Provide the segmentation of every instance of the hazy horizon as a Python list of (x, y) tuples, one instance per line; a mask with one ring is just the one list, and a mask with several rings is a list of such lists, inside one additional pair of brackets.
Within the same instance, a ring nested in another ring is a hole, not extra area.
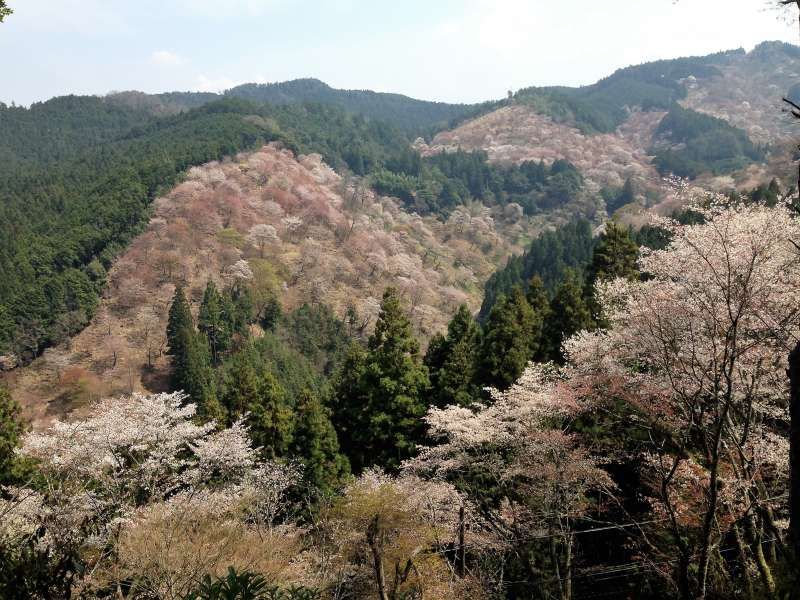
[(0, 101), (25, 105), (68, 93), (104, 95), (112, 91), (136, 90), (151, 93), (178, 91), (221, 91), (242, 83), (266, 83), (313, 77), (339, 89), (367, 89), (444, 102), (477, 102), (504, 97), (507, 90), (533, 86), (590, 84), (622, 67), (660, 59), (706, 54), (743, 47), (748, 51), (762, 41), (798, 42), (796, 25), (784, 23), (759, 0), (732, 7), (724, 0), (674, 3), (670, 0), (653, 0), (645, 7), (622, 0), (610, 0), (602, 8), (587, 0), (577, 0), (567, 6), (524, 0), (443, 0), (432, 6), (419, 0), (388, 6), (356, 0), (320, 0), (308, 4), (290, 0), (232, 0), (221, 6), (208, 0), (145, 0), (132, 6), (119, 0), (9, 0), (14, 12), (0, 31), (0, 52), (15, 58), (6, 68)]

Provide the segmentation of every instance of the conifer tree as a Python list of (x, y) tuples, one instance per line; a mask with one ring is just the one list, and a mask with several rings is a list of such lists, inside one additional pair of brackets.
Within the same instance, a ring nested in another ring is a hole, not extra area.
[(168, 354), (175, 356), (181, 355), (183, 351), (182, 345), (184, 338), (181, 334), (186, 329), (191, 329), (194, 327), (192, 318), (191, 311), (182, 286), (178, 286), (175, 291), (170, 308), (166, 333), (167, 336)]
[(588, 273), (588, 282), (591, 286), (598, 280), (606, 280), (618, 278), (635, 279), (640, 275), (637, 268), (638, 246), (630, 236), (627, 229), (615, 222), (611, 221), (606, 224), (605, 232), (601, 236), (599, 242), (595, 247)]
[(336, 432), (331, 422), (328, 410), (314, 393), (307, 389), (300, 394), (295, 413), (295, 428), (291, 448), (293, 456), (301, 457), (304, 464), (305, 480), (323, 495), (331, 494), (349, 472), (349, 464), (346, 457), (341, 454)]
[(247, 414), (250, 433), (256, 446), (261, 447), (265, 455), (270, 457), (285, 456), (292, 441), (292, 414), (285, 391), (270, 373), (260, 372), (257, 368), (256, 355), (248, 347), (233, 356), (231, 369), (226, 374), (226, 382), (223, 400), (232, 420)]
[(256, 446), (261, 447), (264, 454), (270, 458), (286, 456), (290, 447), (293, 437), (293, 425), (292, 412), (288, 404), (285, 391), (274, 377), (269, 373), (263, 373), (258, 379), (258, 389), (256, 402), (249, 406), (249, 422), (251, 436)]
[(186, 328), (179, 334), (180, 346), (183, 350), (181, 354), (175, 356), (173, 360), (173, 389), (182, 390), (187, 393), (192, 401), (197, 404), (197, 414), (203, 421), (214, 420), (224, 423), (225, 415), (216, 395), (216, 386), (215, 375), (211, 362), (211, 356), (206, 337), (192, 328)]
[(12, 397), (8, 389), (0, 384), (0, 485), (10, 483), (12, 478), (12, 471), (15, 460), (15, 449), (18, 445), (24, 429), (19, 406)]
[(561, 347), (563, 341), (579, 331), (587, 329), (593, 329), (595, 325), (589, 306), (583, 295), (583, 285), (577, 272), (573, 270), (568, 270), (565, 278), (557, 289), (551, 304), (552, 314), (546, 325), (545, 334), (551, 358), (558, 362), (563, 362), (564, 358)]
[(195, 330), (189, 305), (182, 287), (176, 289), (170, 309), (167, 327), (168, 352), (173, 358), (173, 366), (171, 381), (173, 390), (181, 390), (188, 394), (192, 402), (197, 404), (199, 417), (204, 420), (223, 421), (224, 413), (216, 396), (215, 376), (211, 363), (211, 359), (207, 340), (205, 336)]
[(480, 397), (480, 389), (477, 383), (477, 366), (480, 341), (480, 331), (475, 320), (466, 305), (461, 305), (448, 326), (447, 338), (439, 333), (431, 341), (423, 362), (429, 370), (433, 394), (433, 404), (440, 407), (451, 405), (470, 406)]
[(232, 303), (226, 303), (213, 281), (208, 281), (198, 315), (198, 328), (207, 338), (213, 364), (218, 365), (221, 360), (221, 356), (230, 348), (231, 332), (230, 323), (232, 316)]
[(532, 358), (535, 336), (537, 318), (520, 288), (516, 286), (508, 297), (501, 298), (492, 309), (486, 323), (481, 350), (481, 362), (479, 378), (482, 384), (504, 390), (519, 378), (528, 362)]
[(361, 445), (362, 435), (360, 429), (366, 420), (365, 411), (367, 407), (367, 399), (363, 387), (363, 382), (365, 375), (367, 356), (365, 349), (360, 343), (354, 342), (348, 348), (341, 366), (336, 375), (334, 383), (335, 393), (333, 397), (332, 420), (336, 430), (342, 451), (350, 460), (355, 470), (359, 470), (367, 461), (364, 449)]
[(390, 469), (397, 468), (402, 461), (414, 454), (417, 442), (422, 438), (424, 431), (422, 419), (428, 407), (425, 396), (430, 386), (427, 368), (421, 364), (418, 343), (412, 332), (411, 325), (401, 306), (400, 298), (394, 288), (388, 288), (384, 294), (379, 317), (373, 334), (368, 341), (368, 351), (362, 359), (357, 353), (349, 353), (343, 368), (354, 367), (358, 373), (341, 375), (337, 388), (337, 422), (342, 423), (348, 416), (351, 424), (349, 429), (343, 436), (352, 452), (349, 456), (356, 472), (367, 466), (378, 464)]
[(536, 275), (530, 280), (526, 295), (526, 299), (533, 313), (533, 317), (528, 335), (530, 352), (529, 359), (538, 362), (546, 362), (549, 358), (547, 352), (547, 345), (544, 335), (545, 324), (551, 317), (552, 313), (548, 296), (544, 283), (540, 276)]

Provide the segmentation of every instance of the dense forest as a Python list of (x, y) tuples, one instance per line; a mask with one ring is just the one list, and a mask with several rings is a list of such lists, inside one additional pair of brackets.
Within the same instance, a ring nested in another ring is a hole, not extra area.
[(671, 173), (678, 176), (693, 179), (702, 173), (710, 172), (716, 174), (729, 173), (740, 169), (753, 162), (762, 160), (765, 154), (764, 149), (755, 146), (745, 132), (729, 125), (726, 121), (688, 109), (683, 108), (675, 102), (661, 122), (656, 132), (658, 142), (652, 151), (655, 156), (654, 161), (656, 167), (662, 175)]
[[(321, 304), (282, 314), (279, 307), (256, 309), (252, 276), (244, 270), (221, 288), (209, 281), (195, 314), (179, 285), (172, 299), (166, 333), (175, 392), (100, 402), (86, 417), (45, 432), (22, 435), (14, 402), (3, 395), (2, 438), (7, 449), (23, 442), (19, 455), (5, 455), (2, 478), (12, 484), (1, 506), (14, 514), (13, 538), (4, 537), (0, 588), (7, 597), (67, 597), (75, 586), (94, 596), (197, 598), (239, 597), (288, 598), (419, 596), (560, 597), (723, 598), (739, 588), (770, 596), (789, 584), (781, 570), (786, 462), (784, 387), (769, 388), (763, 359), (782, 348), (770, 323), (796, 318), (787, 276), (798, 262), (790, 239), (800, 235), (797, 220), (770, 188), (746, 196), (703, 198), (690, 212), (662, 223), (646, 236), (655, 248), (642, 252), (626, 228), (610, 222), (594, 241), (585, 222), (555, 231), (524, 256), (533, 277), (498, 295), (482, 324), (463, 306), (425, 351), (414, 335), (402, 295), (387, 288), (371, 335), (357, 329), (357, 314), (340, 320)], [(689, 375), (740, 337), (758, 340), (720, 370), (743, 369), (719, 391), (704, 371)], [(584, 244), (586, 260), (550, 271), (538, 256)], [(746, 299), (726, 330), (702, 327), (705, 317), (727, 324), (730, 293)], [(676, 336), (693, 336), (696, 349), (662, 344)], [(699, 282), (711, 293), (699, 307), (692, 298)], [(744, 290), (737, 284), (755, 256), (760, 256)], [(709, 406), (730, 407), (727, 415), (696, 416)], [(738, 442), (742, 455), (723, 452), (729, 435)], [(197, 550), (210, 544), (218, 549), (210, 556)], [(89, 492), (93, 498), (91, 510), (80, 501)], [(709, 519), (720, 521), (718, 529), (704, 529)], [(724, 267), (729, 277), (708, 277)]]
[(417, 100), (400, 94), (380, 93), (367, 90), (344, 90), (336, 89), (316, 79), (298, 79), (279, 83), (239, 85), (227, 90), (222, 94), (199, 92), (170, 92), (150, 95), (133, 92), (118, 92), (109, 96), (114, 102), (156, 113), (169, 113), (198, 107), (225, 97), (242, 99), (259, 104), (283, 105), (322, 104), (339, 108), (346, 112), (372, 120), (378, 120), (416, 135), (424, 135), (488, 110), (498, 104), (492, 101), (477, 105), (455, 104)]
[(273, 139), (298, 152), (318, 152), (333, 168), (359, 176), (371, 176), (370, 182), (378, 191), (399, 196), (409, 207), (423, 213), (435, 212), (446, 216), (453, 208), (477, 198), (490, 205), (517, 202), (528, 212), (567, 201), (581, 186), (580, 174), (568, 165), (533, 165), (499, 170), (488, 165), (485, 156), (460, 155), (422, 160), (410, 147), (408, 135), (381, 121), (370, 121), (327, 105), (258, 105), (232, 97), (172, 116), (154, 118), (139, 110), (122, 109), (114, 102), (97, 98), (75, 97), (53, 100), (30, 108), (0, 107), (1, 151), (14, 158), (3, 165), (0, 213), (0, 264), (7, 275), (0, 284), (0, 352), (10, 352), (27, 362), (47, 346), (62, 341), (83, 327), (92, 315), (112, 260), (147, 220), (149, 204), (160, 190), (175, 182), (188, 167), (225, 157)]

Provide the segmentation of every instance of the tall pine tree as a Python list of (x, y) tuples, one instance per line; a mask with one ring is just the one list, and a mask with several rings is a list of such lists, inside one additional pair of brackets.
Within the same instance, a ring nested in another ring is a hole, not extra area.
[(551, 304), (552, 314), (546, 325), (545, 334), (551, 358), (557, 362), (563, 362), (564, 358), (561, 346), (565, 340), (579, 331), (594, 328), (595, 324), (590, 308), (583, 294), (584, 287), (580, 277), (576, 271), (570, 269), (557, 289)]
[[(417, 443), (422, 439), (424, 432), (422, 419), (428, 408), (426, 397), (430, 384), (426, 367), (421, 364), (418, 343), (412, 332), (411, 325), (401, 306), (400, 297), (392, 287), (384, 293), (380, 314), (373, 333), (368, 342), (368, 351), (363, 358), (356, 353), (349, 354), (345, 361), (344, 369), (350, 366), (358, 370), (358, 375), (346, 374), (338, 379), (336, 409), (351, 418), (351, 425), (346, 433), (347, 445), (352, 451), (350, 458), (356, 472), (377, 463), (390, 469), (398, 468), (401, 462), (415, 453)], [(336, 421), (342, 423), (341, 414)]]
[(480, 347), (480, 331), (475, 320), (466, 305), (461, 305), (448, 326), (447, 337), (437, 334), (430, 342), (424, 361), (429, 370), (433, 394), (432, 396), (433, 404), (440, 407), (451, 405), (470, 406), (480, 397), (480, 388), (477, 381), (478, 355)]
[(170, 308), (166, 333), (167, 339), (168, 354), (174, 356), (181, 355), (184, 351), (182, 345), (185, 339), (182, 335), (183, 331), (187, 329), (193, 329), (194, 325), (189, 304), (187, 300), (182, 286), (178, 286), (175, 291)]
[(599, 280), (608, 280), (617, 278), (636, 279), (639, 275), (637, 264), (639, 250), (637, 244), (630, 236), (628, 229), (613, 221), (609, 221), (606, 225), (605, 230), (594, 250), (591, 262), (588, 271), (588, 282), (592, 285)]
[(291, 446), (293, 456), (301, 458), (303, 462), (305, 479), (322, 495), (330, 495), (340, 485), (350, 469), (348, 460), (340, 451), (336, 432), (331, 422), (328, 410), (314, 393), (307, 389), (301, 393), (296, 406), (294, 435)]
[(230, 348), (231, 336), (231, 321), (233, 317), (233, 305), (231, 301), (226, 302), (218, 291), (214, 282), (209, 280), (205, 289), (198, 316), (198, 328), (207, 338), (213, 364), (219, 365), (223, 354)]
[(534, 313), (520, 287), (515, 286), (508, 297), (502, 297), (491, 310), (484, 329), (479, 377), (482, 384), (504, 390), (517, 380), (533, 355), (533, 348), (538, 347), (537, 334), (537, 317)]
[(293, 430), (292, 413), (285, 391), (270, 373), (258, 371), (257, 354), (246, 348), (233, 357), (231, 366), (226, 374), (223, 401), (233, 420), (247, 413), (251, 436), (255, 444), (269, 457), (286, 456), (292, 441)]
[(204, 420), (224, 421), (224, 413), (217, 399), (215, 376), (211, 363), (211, 357), (206, 337), (195, 330), (189, 305), (184, 293), (183, 288), (179, 286), (175, 292), (169, 313), (167, 329), (168, 352), (173, 358), (173, 366), (171, 379), (172, 389), (184, 391), (197, 406), (199, 417)]

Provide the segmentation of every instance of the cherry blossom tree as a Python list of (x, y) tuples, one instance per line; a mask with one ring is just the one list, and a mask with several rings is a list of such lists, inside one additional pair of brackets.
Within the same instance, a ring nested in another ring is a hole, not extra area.
[[(457, 577), (446, 560), (443, 550), (458, 540), (460, 524), (465, 520), (465, 512), (471, 512), (467, 502), (450, 484), (424, 479), (411, 475), (391, 477), (378, 470), (369, 470), (347, 487), (342, 498), (336, 502), (325, 517), (325, 526), (336, 532), (344, 558), (354, 566), (362, 562), (362, 556), (367, 558), (368, 569), (356, 568), (352, 592), (358, 597), (377, 597), (381, 600), (408, 596), (441, 599), (467, 596), (476, 583), (468, 578)], [(461, 544), (466, 543), (462, 535)]]
[[(566, 344), (570, 361), (587, 371), (624, 376), (634, 391), (629, 399), (653, 421), (652, 450), (658, 461), (653, 497), (667, 517), (678, 551), (677, 586), (682, 597), (706, 598), (712, 555), (726, 533), (724, 513), (734, 509), (734, 522), (746, 517), (756, 530), (751, 536), (757, 541), (763, 532), (777, 533), (771, 514), (780, 507), (769, 472), (786, 464), (786, 444), (777, 433), (787, 424), (785, 356), (800, 334), (800, 253), (791, 241), (800, 239), (800, 223), (783, 204), (773, 208), (714, 197), (695, 209), (704, 222), (688, 226), (661, 220), (673, 240), (666, 250), (644, 252), (639, 266), (648, 277), (642, 281), (619, 280), (599, 285), (598, 291), (610, 330), (580, 335)], [(684, 482), (689, 473), (703, 473), (695, 476), (696, 501), (691, 511), (697, 516), (688, 529), (681, 518)], [(775, 587), (766, 564), (756, 556), (765, 588)], [(723, 498), (723, 490), (737, 489), (739, 498)], [(696, 561), (697, 575), (690, 574), (690, 565)]]
[(263, 258), (265, 247), (269, 244), (278, 241), (278, 238), (276, 230), (273, 226), (266, 224), (256, 224), (250, 230), (247, 239), (252, 245), (259, 249), (259, 254), (260, 258)]
[[(199, 425), (193, 422), (196, 409), (181, 392), (104, 400), (95, 405), (86, 419), (55, 423), (49, 431), (28, 433), (19, 453), (36, 461), (47, 493), (43, 496), (24, 488), (9, 491), (7, 500), (0, 501), (0, 538), (19, 542), (35, 533), (57, 554), (71, 548), (86, 563), (84, 586), (114, 584), (135, 573), (147, 592), (161, 597), (180, 598), (203, 573), (226, 568), (233, 561), (247, 567), (241, 553), (252, 559), (258, 550), (244, 551), (236, 536), (255, 542), (260, 529), (273, 535), (276, 520), (287, 503), (286, 491), (299, 481), (300, 471), (291, 465), (260, 461), (241, 420), (228, 429), (217, 430), (214, 423)], [(192, 522), (210, 527), (191, 538), (184, 526)], [(215, 553), (208, 554), (208, 544), (217, 543)]]
[[(571, 582), (574, 565), (575, 525), (591, 510), (590, 493), (612, 496), (615, 486), (608, 475), (566, 428), (569, 420), (583, 410), (581, 397), (567, 380), (567, 374), (551, 365), (530, 364), (516, 383), (505, 392), (490, 390), (492, 403), (476, 410), (457, 406), (431, 410), (426, 418), (430, 437), (440, 443), (424, 449), (417, 457), (406, 462), (404, 470), (458, 482), (469, 489), (471, 480), (492, 481), (499, 494), (495, 507), (483, 512), (494, 535), (495, 544), (507, 552), (518, 552), (523, 562), (530, 561), (530, 539), (542, 539), (549, 545), (559, 596), (565, 600), (572, 597)], [(537, 569), (534, 564), (527, 564), (531, 574)], [(477, 493), (484, 493), (485, 482)]]

